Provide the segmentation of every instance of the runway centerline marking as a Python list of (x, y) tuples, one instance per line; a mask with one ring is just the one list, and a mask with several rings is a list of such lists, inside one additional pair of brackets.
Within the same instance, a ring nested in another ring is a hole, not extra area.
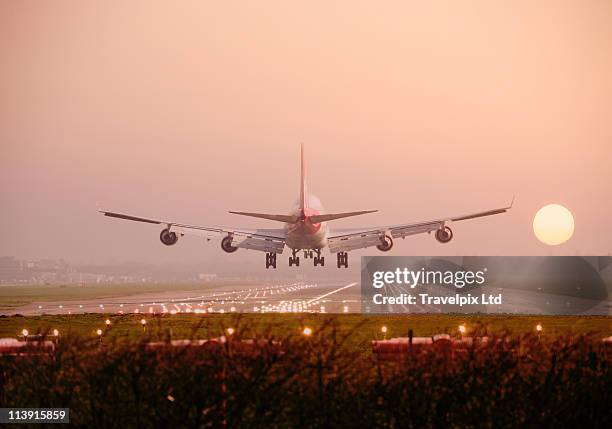
[(327, 293), (320, 296), (307, 301), (307, 304), (311, 304), (311, 303), (322, 299), (328, 296), (348, 288), (356, 285), (357, 283), (355, 282), (350, 284), (349, 284)]

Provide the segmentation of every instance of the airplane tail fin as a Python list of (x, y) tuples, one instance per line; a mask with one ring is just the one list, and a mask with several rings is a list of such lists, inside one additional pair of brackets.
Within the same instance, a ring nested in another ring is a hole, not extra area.
[(302, 142), (301, 147), (301, 161), (300, 194), (300, 199), (299, 201), (300, 205), (300, 209), (305, 209), (308, 205), (308, 199), (306, 187), (306, 174), (305, 169), (304, 150), (304, 146)]
[(349, 217), (361, 215), (376, 212), (379, 210), (371, 210), (367, 211), (362, 211), (330, 214), (314, 215), (309, 217), (309, 219), (313, 224), (334, 220)]
[(241, 212), (229, 211), (229, 213), (245, 216), (253, 217), (277, 221), (288, 223), (295, 223), (297, 220), (297, 216), (287, 215), (273, 214), (257, 213), (245, 212)]

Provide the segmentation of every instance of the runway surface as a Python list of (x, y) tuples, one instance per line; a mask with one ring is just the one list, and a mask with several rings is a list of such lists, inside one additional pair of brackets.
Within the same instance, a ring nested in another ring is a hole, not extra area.
[[(212, 289), (204, 283), (199, 290), (180, 290), (180, 286), (166, 292), (138, 293), (136, 288), (126, 286), (126, 295), (112, 298), (90, 298), (78, 300), (48, 301), (37, 301), (3, 312), (7, 314), (38, 315), (51, 314), (114, 313), (122, 314), (133, 313), (159, 314), (164, 313), (230, 313), (234, 312), (275, 313), (362, 313), (360, 287), (358, 282), (337, 282), (301, 282), (259, 286), (217, 285)], [(476, 293), (503, 294), (502, 305), (468, 305), (461, 307), (454, 305), (434, 305), (424, 304), (389, 306), (381, 310), (389, 314), (404, 314), (427, 313), (432, 314), (455, 313), (505, 314), (596, 315), (610, 315), (612, 307), (610, 300), (594, 301), (560, 295), (553, 295), (531, 291), (495, 288), (482, 288)], [(454, 295), (454, 291), (437, 288), (429, 291), (439, 295)], [(395, 295), (410, 291), (404, 290), (394, 290), (386, 292)], [(366, 305), (363, 312), (370, 313), (370, 309)]]
[(34, 302), (11, 310), (10, 314), (34, 315), (49, 314), (118, 313), (171, 313), (211, 313), (252, 312), (267, 313), (282, 312), (353, 313), (360, 312), (361, 306), (359, 284), (342, 282), (316, 283), (301, 282), (255, 287), (242, 287), (234, 285), (218, 286), (211, 290), (203, 286), (201, 291), (185, 291), (177, 290), (160, 293), (135, 294), (131, 288), (126, 296), (110, 298), (90, 299), (78, 301), (66, 300), (62, 302), (56, 301)]

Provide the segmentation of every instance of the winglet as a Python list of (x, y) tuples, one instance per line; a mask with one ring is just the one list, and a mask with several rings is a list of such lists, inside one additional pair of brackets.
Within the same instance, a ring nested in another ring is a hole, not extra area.
[(507, 208), (508, 210), (512, 208), (515, 201), (515, 195), (513, 195), (510, 205)]

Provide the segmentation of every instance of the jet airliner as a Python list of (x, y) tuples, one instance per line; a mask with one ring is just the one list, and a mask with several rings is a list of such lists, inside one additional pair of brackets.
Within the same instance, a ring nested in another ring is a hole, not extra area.
[(230, 254), (241, 248), (266, 252), (266, 268), (277, 268), (277, 255), (282, 253), (286, 245), (290, 249), (289, 266), (300, 266), (299, 253), (303, 252), (304, 259), (312, 259), (314, 266), (325, 266), (325, 258), (322, 254), (322, 250), (327, 247), (331, 254), (336, 254), (338, 268), (348, 268), (348, 251), (375, 246), (379, 251), (386, 252), (393, 248), (394, 239), (424, 233), (434, 233), (436, 240), (441, 243), (449, 243), (454, 236), (449, 223), (504, 213), (510, 209), (514, 200), (506, 207), (459, 216), (453, 216), (422, 222), (338, 231), (328, 229), (328, 222), (344, 218), (376, 212), (378, 210), (371, 210), (326, 214), (317, 198), (307, 193), (304, 149), (302, 144), (301, 151), (301, 171), (299, 200), (294, 209), (288, 214), (274, 214), (230, 211), (230, 213), (284, 223), (284, 228), (270, 229), (258, 229), (228, 228), (192, 225), (170, 221), (160, 220), (101, 210), (105, 216), (127, 220), (163, 225), (164, 229), (160, 232), (160, 239), (163, 244), (169, 246), (176, 244), (179, 238), (186, 234), (202, 236), (209, 240), (213, 238), (221, 238), (221, 249)]

